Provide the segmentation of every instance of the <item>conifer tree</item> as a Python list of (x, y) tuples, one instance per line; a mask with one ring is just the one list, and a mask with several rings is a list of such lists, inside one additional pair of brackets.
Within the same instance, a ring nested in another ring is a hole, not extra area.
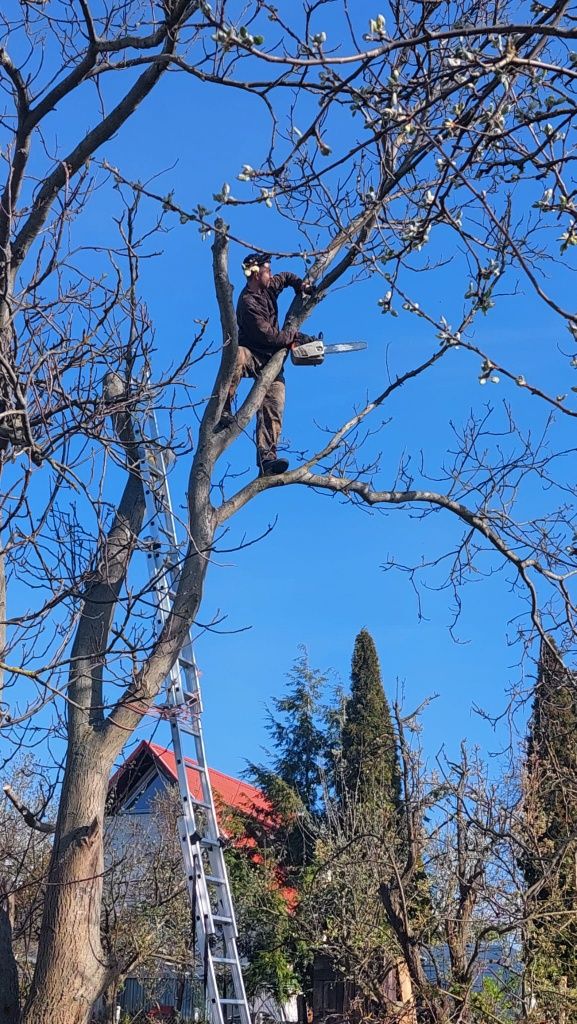
[(296, 792), (308, 812), (314, 814), (318, 813), (322, 772), (322, 762), (325, 750), (326, 740), (322, 725), (321, 701), (326, 679), (319, 671), (310, 666), (306, 649), (302, 649), (288, 677), (287, 691), (284, 697), (274, 699), (273, 704), (276, 715), (269, 714), (269, 730), (276, 753), (273, 760), (274, 773)]
[(310, 860), (314, 843), (315, 823), (322, 813), (322, 795), (323, 767), (326, 757), (327, 739), (324, 728), (324, 713), (322, 699), (327, 677), (310, 666), (306, 650), (302, 648), (289, 675), (285, 696), (273, 699), (267, 727), (272, 743), (272, 749), (268, 751), (268, 765), (250, 764), (249, 773), (252, 780), (267, 797), (272, 808), (272, 821), (268, 827), (268, 843), (274, 842), (274, 823), (277, 822), (277, 854), (287, 868), (304, 866)]
[(250, 763), (248, 770), (249, 777), (267, 798), (271, 812), (262, 820), (262, 833), (254, 836), (263, 850), (269, 876), (276, 876), (277, 892), (283, 897), (275, 916), (268, 905), (263, 916), (268, 917), (276, 938), (252, 951), (249, 982), (258, 980), (260, 987), (271, 988), (271, 978), (276, 992), (287, 991), (298, 976), (301, 988), (307, 990), (310, 985), (310, 972), (314, 951), (300, 927), (299, 909), (302, 882), (313, 860), (319, 825), (323, 817), (324, 767), (327, 755), (326, 710), (322, 702), (327, 681), (323, 674), (310, 666), (306, 650), (302, 647), (292, 669), (288, 674), (285, 695), (272, 700), (267, 727), (272, 742), (267, 754), (268, 765)]
[(524, 804), (524, 846), (526, 851), (522, 864), (527, 887), (528, 917), (525, 952), (528, 980), (540, 1009), (558, 1012), (562, 1002), (564, 1015), (573, 1022), (577, 1021), (577, 888), (575, 867), (577, 860), (577, 697), (575, 674), (565, 668), (550, 639), (542, 644), (527, 746)]
[[(383, 687), (375, 643), (366, 629), (356, 636), (352, 660), (350, 695), (345, 703), (340, 739), (334, 759), (336, 800), (329, 803), (316, 846), (316, 869), (303, 887), (303, 928), (316, 924), (316, 948), (331, 964), (337, 975), (344, 979), (353, 979), (363, 1010), (381, 1016), (387, 1012), (386, 982), (399, 955), (386, 919), (380, 893), (380, 884), (389, 875), (396, 850), (402, 849), (400, 774), (396, 741), (390, 709)], [(339, 708), (333, 710), (333, 727), (339, 724)]]
[(351, 692), (346, 704), (345, 721), (342, 736), (342, 777), (343, 795), (360, 802), (375, 799), (396, 810), (400, 803), (400, 776), (396, 743), (389, 705), (383, 688), (378, 657), (373, 639), (367, 630), (363, 629), (356, 637), (352, 661), (351, 680)]

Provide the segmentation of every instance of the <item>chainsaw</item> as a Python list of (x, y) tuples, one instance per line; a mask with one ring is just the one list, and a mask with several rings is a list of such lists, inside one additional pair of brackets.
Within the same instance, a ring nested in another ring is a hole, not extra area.
[(325, 355), (345, 352), (366, 350), (368, 343), (360, 341), (325, 345), (322, 332), (317, 336), (299, 335), (299, 343), (293, 345), (290, 351), (292, 364), (299, 366), (317, 366), (323, 363)]

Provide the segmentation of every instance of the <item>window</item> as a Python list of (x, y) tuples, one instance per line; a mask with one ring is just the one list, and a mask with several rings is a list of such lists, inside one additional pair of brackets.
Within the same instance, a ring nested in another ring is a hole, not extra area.
[(140, 813), (150, 813), (152, 801), (157, 794), (162, 793), (166, 790), (166, 781), (155, 771), (154, 773), (145, 778), (139, 783), (134, 792), (125, 804), (123, 809), (123, 813), (135, 814)]

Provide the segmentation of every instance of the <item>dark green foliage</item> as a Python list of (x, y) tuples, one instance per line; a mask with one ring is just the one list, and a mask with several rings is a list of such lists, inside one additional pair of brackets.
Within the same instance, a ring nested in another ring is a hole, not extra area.
[[(248, 997), (253, 997), (257, 992), (270, 994), (281, 1004), (300, 988), (293, 966), (295, 959), (291, 934), (291, 921), (290, 900), (282, 884), (282, 875), (274, 861), (265, 856), (254, 855), (249, 849), (227, 849), (226, 860), (232, 890), (239, 936), (239, 953), (247, 963), (244, 976)], [(244, 822), (240, 829), (244, 832)]]
[(352, 982), (364, 1005), (379, 1016), (386, 1011), (385, 980), (398, 954), (386, 917), (380, 894), (380, 886), (391, 870), (391, 857), (397, 849), (402, 851), (402, 817), (400, 813), (400, 774), (395, 733), (390, 710), (383, 688), (375, 645), (369, 633), (364, 629), (356, 637), (352, 662), (351, 689), (349, 698), (327, 718), (331, 733), (331, 763), (334, 767), (336, 799), (328, 801), (316, 844), (314, 869), (302, 889), (303, 909), (317, 951), (327, 958), (339, 976)]
[[(272, 809), (259, 843), (283, 884), (292, 890), (292, 908), (284, 924), (279, 916), (279, 931), (272, 936), (262, 929), (249, 956), (256, 975), (281, 979), (289, 962), (307, 990), (310, 964), (318, 954), (329, 958), (337, 974), (354, 980), (356, 989), (373, 1004), (379, 1002), (383, 981), (398, 952), (385, 919), (378, 888), (390, 865), (391, 849), (398, 845), (402, 851), (402, 817), (400, 811), (400, 774), (392, 717), (383, 688), (374, 642), (365, 629), (356, 638), (352, 666), (351, 695), (346, 701), (339, 692), (326, 701), (326, 677), (311, 668), (303, 651), (290, 674), (285, 695), (274, 700), (268, 726), (272, 742), (267, 765), (250, 765), (250, 777), (267, 796)], [(284, 935), (282, 954), (279, 948), (280, 935)]]
[[(243, 950), (249, 961), (247, 983), (251, 990), (264, 989), (283, 999), (295, 989), (295, 976), (299, 976), (301, 988), (307, 986), (307, 971), (313, 954), (302, 934), (298, 914), (299, 893), (302, 879), (313, 858), (318, 830), (322, 815), (327, 740), (324, 731), (324, 710), (322, 701), (327, 678), (310, 667), (306, 653), (303, 649), (289, 674), (285, 696), (273, 699), (268, 724), (272, 750), (267, 751), (269, 765), (251, 764), (247, 772), (253, 782), (267, 798), (270, 808), (268, 815), (259, 814), (243, 823), (244, 830), (254, 837), (264, 860), (234, 865), (233, 880), (236, 901), (240, 897), (253, 932), (250, 949)], [(262, 917), (262, 925), (253, 926)]]
[(340, 789), (340, 778), (342, 762), (342, 746), (343, 732), (346, 715), (347, 696), (344, 690), (339, 686), (333, 691), (331, 703), (324, 710), (325, 752), (325, 779), (324, 794), (325, 800), (334, 801), (338, 796)]
[(352, 662), (351, 681), (351, 693), (346, 705), (344, 726), (342, 736), (342, 785), (344, 797), (363, 802), (370, 800), (382, 801), (391, 809), (397, 809), (400, 804), (400, 778), (396, 742), (389, 705), (383, 689), (378, 658), (373, 639), (364, 628), (356, 637)]
[(268, 727), (274, 749), (272, 767), (275, 774), (297, 794), (304, 808), (311, 814), (318, 813), (321, 794), (321, 766), (325, 750), (326, 740), (322, 725), (321, 699), (326, 683), (326, 677), (310, 667), (306, 651), (301, 648), (301, 653), (288, 677), (287, 694), (283, 697), (272, 700), (276, 717), (270, 714)]
[(554, 648), (543, 642), (528, 738), (524, 803), (525, 853), (522, 866), (527, 885), (530, 916), (525, 947), (528, 975), (540, 1007), (559, 1008), (560, 998), (570, 1021), (577, 1021), (577, 889), (575, 875), (577, 823), (577, 691), (575, 675), (565, 669)]
[(274, 845), (280, 862), (288, 869), (302, 867), (310, 861), (314, 844), (315, 824), (321, 814), (323, 781), (323, 768), (326, 758), (327, 741), (323, 727), (322, 697), (326, 684), (326, 677), (310, 667), (306, 652), (302, 650), (289, 676), (285, 697), (272, 699), (273, 712), (269, 714), (268, 729), (272, 742), (272, 750), (268, 752), (270, 767), (254, 764), (249, 765), (249, 774), (253, 782), (267, 796), (273, 811), (267, 828), (269, 845)]

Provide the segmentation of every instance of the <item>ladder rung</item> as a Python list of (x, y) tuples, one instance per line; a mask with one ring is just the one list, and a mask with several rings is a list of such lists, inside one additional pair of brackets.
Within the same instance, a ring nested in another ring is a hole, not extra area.
[(219, 884), (223, 885), (226, 884), (226, 879), (216, 876), (206, 874), (205, 877), (206, 881), (213, 884)]
[(182, 665), (186, 668), (190, 668), (192, 670), (196, 672), (196, 667), (195, 662), (185, 656), (180, 655), (177, 660)]
[(220, 998), (219, 1001), (220, 1005), (244, 1005), (244, 1000), (240, 999), (224, 998)]
[(212, 810), (212, 806), (210, 803), (197, 799), (190, 793), (190, 799), (193, 804), (197, 807), (202, 808), (206, 810)]
[(189, 693), (181, 699), (171, 699), (169, 710), (174, 714), (182, 713), (182, 711), (187, 710), (192, 714), (198, 716), (200, 713), (200, 707), (198, 698), (195, 695), (192, 700)]
[(218, 964), (226, 965), (237, 966), (237, 961), (235, 958), (212, 956), (213, 963)]
[[(200, 739), (200, 732), (185, 724), (179, 722), (178, 727), (180, 731), (187, 734)], [(195, 767), (191, 765), (190, 767)]]
[(187, 699), (172, 701), (168, 710), (171, 718), (180, 722), (183, 720), (186, 722), (186, 715), (190, 716), (189, 720), (193, 718), (195, 723), (199, 719), (202, 709), (199, 700), (191, 701)]
[[(175, 681), (170, 687), (175, 691), (173, 698), (174, 704), (176, 706), (180, 706), (184, 704), (192, 708), (198, 705), (200, 696), (196, 689), (183, 688), (180, 683)], [(177, 695), (180, 690), (180, 694), (178, 697)]]
[(213, 914), (212, 917), (213, 921), (220, 924), (232, 924), (232, 918), (227, 916)]
[[(181, 688), (179, 683), (172, 683), (176, 690), (177, 685), (181, 690), (185, 699), (188, 698), (188, 702), (195, 705), (199, 700), (199, 693), (196, 687), (190, 688), (192, 687)], [(192, 663), (180, 658), (179, 657), (178, 662), (184, 669), (192, 669)]]
[(201, 765), (196, 762), (193, 762), (188, 759), (185, 759), (187, 769), (196, 771), (206, 774), (208, 770), (205, 765)]

